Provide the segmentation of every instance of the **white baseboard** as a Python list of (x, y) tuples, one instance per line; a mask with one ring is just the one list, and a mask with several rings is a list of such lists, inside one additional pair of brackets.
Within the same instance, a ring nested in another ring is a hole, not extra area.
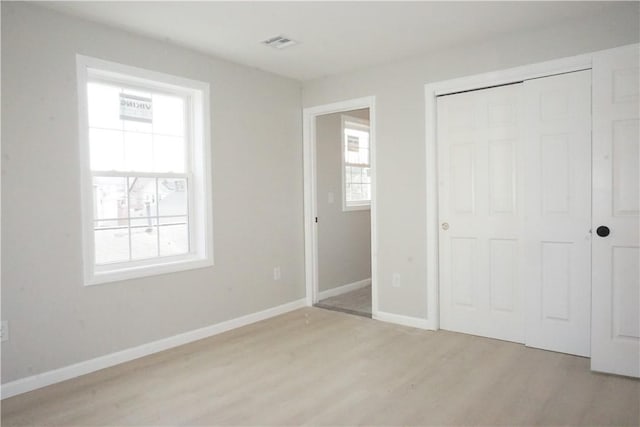
[(17, 395), (103, 369), (159, 352), (195, 341), (206, 338), (234, 329), (298, 309), (306, 306), (306, 299), (301, 299), (292, 302), (233, 319), (138, 346), (85, 361), (61, 368), (2, 384), (0, 394), (2, 399)]
[(422, 329), (431, 329), (431, 328), (427, 319), (418, 318), (390, 313), (378, 311), (372, 314), (372, 319), (407, 326)]
[(359, 289), (371, 285), (371, 278), (363, 280), (340, 286), (327, 290), (318, 293), (318, 299), (320, 300), (339, 295)]

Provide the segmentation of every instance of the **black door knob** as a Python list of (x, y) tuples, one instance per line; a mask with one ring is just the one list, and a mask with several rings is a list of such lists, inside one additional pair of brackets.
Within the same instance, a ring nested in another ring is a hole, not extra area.
[(606, 237), (610, 234), (610, 230), (608, 227), (604, 226), (599, 226), (596, 231), (598, 236), (602, 237)]

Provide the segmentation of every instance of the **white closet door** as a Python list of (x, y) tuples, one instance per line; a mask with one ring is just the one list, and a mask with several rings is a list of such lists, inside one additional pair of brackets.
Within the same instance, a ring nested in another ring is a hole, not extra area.
[[(621, 49), (597, 55), (593, 63), (593, 114), (594, 118), (593, 151), (594, 174), (593, 179), (593, 270), (592, 355), (591, 366), (593, 370), (638, 377), (640, 373), (640, 206), (639, 78), (639, 52), (637, 47)], [(608, 227), (610, 235), (601, 237), (595, 232), (601, 226)]]
[(522, 227), (524, 281), (526, 304), (526, 344), (529, 346), (584, 356), (590, 355), (591, 258), (591, 71), (587, 70), (525, 81), (523, 100), (523, 151), (525, 160), (522, 172), (524, 183), (524, 219)]
[(521, 289), (519, 277), (520, 244), (518, 239), (519, 217), (518, 182), (516, 178), (519, 143), (518, 110), (521, 84), (438, 97), (439, 217), (441, 225), (439, 239), (441, 328), (450, 330), (523, 343), (524, 331)]

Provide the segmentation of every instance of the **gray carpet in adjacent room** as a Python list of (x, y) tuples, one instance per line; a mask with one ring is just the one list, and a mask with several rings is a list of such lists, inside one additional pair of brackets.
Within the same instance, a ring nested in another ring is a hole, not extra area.
[(327, 298), (319, 301), (316, 305), (317, 307), (336, 310), (352, 314), (360, 315), (366, 317), (371, 317), (372, 311), (372, 293), (371, 295), (372, 289), (370, 285), (369, 286), (336, 296)]

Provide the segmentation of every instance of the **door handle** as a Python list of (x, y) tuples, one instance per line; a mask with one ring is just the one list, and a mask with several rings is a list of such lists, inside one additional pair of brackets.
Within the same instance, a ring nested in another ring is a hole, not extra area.
[(443, 222), (445, 223), (442, 223), (442, 229), (446, 231), (447, 230), (449, 229), (449, 224), (447, 222)]
[(610, 233), (610, 229), (606, 226), (599, 226), (596, 230), (597, 235), (601, 237), (607, 237)]

